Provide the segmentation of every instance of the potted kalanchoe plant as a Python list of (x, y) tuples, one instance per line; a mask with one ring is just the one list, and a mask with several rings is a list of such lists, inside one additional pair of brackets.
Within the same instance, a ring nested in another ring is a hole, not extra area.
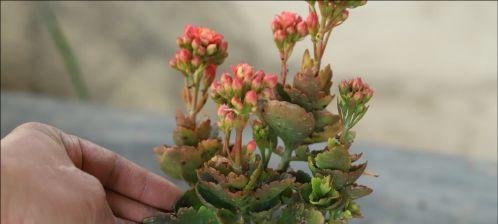
[[(177, 126), (173, 132), (174, 146), (161, 146), (154, 149), (163, 171), (171, 177), (185, 180), (191, 186), (177, 202), (174, 210), (169, 213), (161, 213), (146, 219), (144, 223), (173, 223), (177, 224), (206, 223), (308, 223), (312, 224), (331, 223), (347, 223), (350, 218), (361, 217), (360, 209), (354, 200), (372, 193), (371, 189), (356, 183), (357, 178), (365, 174), (366, 162), (358, 163), (361, 155), (348, 152), (356, 135), (352, 129), (368, 110), (368, 103), (374, 93), (360, 77), (343, 81), (338, 85), (337, 114), (326, 109), (335, 96), (331, 91), (332, 81), (332, 71), (330, 65), (322, 66), (322, 57), (333, 30), (347, 19), (350, 9), (363, 5), (366, 1), (335, 1), (309, 1), (309, 14), (305, 20), (295, 13), (283, 12), (275, 17), (271, 24), (274, 40), (279, 52), (281, 66), (280, 77), (255, 69), (248, 64), (233, 65), (231, 73), (222, 73), (219, 81), (215, 80), (217, 66), (223, 63), (227, 55), (227, 44), (223, 36), (207, 28), (186, 25), (183, 36), (177, 39), (179, 50), (169, 64), (184, 75), (185, 84), (183, 95), (189, 113), (178, 112), (176, 116)], [(296, 43), (310, 35), (313, 52), (306, 50), (303, 55), (300, 69), (295, 75), (291, 83), (286, 83), (288, 70), (287, 64)], [(197, 115), (202, 109), (209, 97), (216, 103), (218, 120), (215, 124), (208, 119), (198, 120)], [(307, 162), (310, 172), (292, 170), (288, 165), (294, 161)], [(248, 126), (252, 127), (252, 139), (243, 145), (243, 133)], [(281, 161), (277, 167), (269, 167), (271, 155), (279, 156)], [(322, 150), (310, 150), (310, 145), (327, 142)], [(221, 131), (219, 138), (217, 129)]]

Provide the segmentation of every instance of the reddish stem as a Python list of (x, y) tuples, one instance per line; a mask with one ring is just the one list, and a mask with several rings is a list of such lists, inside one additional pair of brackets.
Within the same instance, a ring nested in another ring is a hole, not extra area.
[(240, 167), (241, 163), (241, 158), (242, 140), (243, 128), (237, 128), (236, 131), (236, 136), (234, 148), (235, 158), (235, 163), (237, 167)]

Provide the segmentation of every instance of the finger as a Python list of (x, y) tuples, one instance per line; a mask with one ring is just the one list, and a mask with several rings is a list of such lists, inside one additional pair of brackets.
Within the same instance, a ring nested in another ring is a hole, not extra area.
[(67, 151), (67, 153), (76, 166), (99, 179), (102, 184), (107, 188), (140, 202), (160, 209), (171, 210), (173, 206), (181, 195), (181, 190), (171, 183), (158, 175), (144, 169), (123, 157), (111, 151), (86, 140), (60, 132), (61, 139)]
[(128, 220), (120, 218), (115, 218), (116, 221), (114, 222), (117, 224), (137, 224), (137, 222), (135, 222)]
[(119, 217), (138, 222), (141, 222), (144, 218), (149, 217), (153, 215), (159, 211), (154, 208), (133, 200), (117, 193), (110, 191), (106, 191), (107, 200), (115, 216)]

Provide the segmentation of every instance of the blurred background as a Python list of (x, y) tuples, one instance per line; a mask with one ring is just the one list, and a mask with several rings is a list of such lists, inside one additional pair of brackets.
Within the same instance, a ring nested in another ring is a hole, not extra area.
[[(304, 17), (308, 15), (305, 1), (279, 2), (49, 2), (1, 2), (1, 79), (2, 101), (2, 137), (18, 123), (31, 119), (43, 119), (50, 115), (55, 125), (71, 127), (74, 132), (85, 130), (91, 133), (90, 120), (109, 122), (102, 109), (111, 117), (115, 114), (113, 122), (129, 124), (129, 133), (145, 142), (149, 139), (171, 141), (168, 131), (172, 129), (172, 113), (182, 106), (180, 90), (183, 81), (181, 75), (169, 67), (167, 62), (177, 50), (175, 38), (181, 34), (186, 23), (209, 27), (224, 35), (229, 44), (229, 56), (217, 73), (228, 71), (230, 64), (246, 62), (267, 72), (279, 72), (278, 53), (273, 41), (269, 23), (274, 16), (284, 10), (297, 12)], [(417, 169), (446, 169), (448, 173), (466, 166), (462, 172), (476, 172), (480, 175), (488, 175), (474, 181), (480, 187), (486, 185), (487, 196), (483, 196), (488, 213), (481, 219), (460, 219), (458, 215), (470, 214), (477, 208), (467, 205), (459, 209), (447, 208), (455, 214), (447, 223), (496, 223), (497, 101), (497, 2), (433, 1), (372, 1), (365, 6), (351, 10), (348, 20), (334, 31), (324, 58), (324, 63), (332, 63), (335, 85), (343, 79), (361, 76), (376, 90), (369, 112), (357, 128), (357, 142), (368, 150), (383, 148), (393, 150), (384, 155), (392, 160), (418, 158), (420, 163), (398, 165), (404, 167), (412, 165), (410, 172), (417, 173)], [(298, 44), (290, 61), (290, 74), (294, 73), (299, 66), (302, 51), (311, 46), (308, 38)], [(60, 104), (69, 104), (74, 113), (89, 110), (86, 119), (78, 120)], [(214, 106), (209, 102), (205, 115), (214, 115)], [(417, 201), (415, 208), (426, 208), (427, 204)], [(479, 170), (467, 171), (469, 167), (479, 167), (483, 164), (488, 164)], [(433, 166), (439, 159), (449, 166)], [(164, 123), (154, 123), (152, 119), (169, 119)], [(394, 168), (387, 165), (377, 165), (380, 170)], [(102, 138), (101, 144), (117, 145)], [(476, 198), (474, 203), (482, 205), (481, 198)], [(469, 184), (469, 191), (480, 191)], [(419, 220), (410, 223), (433, 223)], [(443, 207), (450, 203), (443, 198)], [(378, 154), (380, 164), (384, 154)], [(454, 176), (461, 181), (467, 177)], [(119, 117), (124, 110), (128, 114)], [(397, 204), (389, 204), (393, 210)], [(116, 129), (105, 129), (112, 133)]]

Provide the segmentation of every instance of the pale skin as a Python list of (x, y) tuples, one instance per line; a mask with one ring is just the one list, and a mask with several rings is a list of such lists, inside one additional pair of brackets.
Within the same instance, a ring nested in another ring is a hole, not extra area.
[(121, 156), (109, 150), (76, 136), (67, 134), (54, 127), (39, 123), (27, 123), (18, 127), (1, 140), (1, 224), (39, 223), (137, 223), (159, 211), (170, 211), (181, 194), (181, 191), (174, 185), (161, 177), (142, 168)]

